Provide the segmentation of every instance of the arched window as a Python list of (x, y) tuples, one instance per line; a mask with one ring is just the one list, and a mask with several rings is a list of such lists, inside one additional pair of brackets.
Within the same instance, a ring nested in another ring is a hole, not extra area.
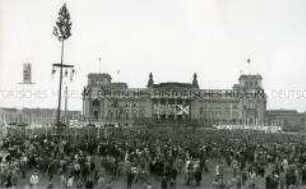
[(95, 107), (99, 107), (101, 103), (100, 102), (98, 99), (94, 99), (96, 100), (93, 100), (92, 105)]

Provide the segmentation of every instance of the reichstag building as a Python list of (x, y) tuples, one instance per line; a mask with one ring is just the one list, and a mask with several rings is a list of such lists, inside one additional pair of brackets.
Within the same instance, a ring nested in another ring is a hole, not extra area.
[(149, 74), (146, 88), (129, 88), (127, 83), (119, 82), (112, 82), (112, 76), (106, 73), (92, 73), (88, 75), (88, 83), (83, 92), (83, 112), (85, 119), (95, 122), (106, 123), (131, 124), (148, 120), (182, 121), (186, 122), (191, 121), (206, 125), (222, 124), (249, 125), (263, 125), (265, 121), (267, 97), (262, 86), (262, 77), (259, 75), (241, 75), (238, 80), (237, 84), (234, 84), (232, 88), (224, 90), (206, 89), (199, 88), (197, 74), (192, 75), (190, 82), (183, 83), (173, 82), (155, 83), (153, 73)]

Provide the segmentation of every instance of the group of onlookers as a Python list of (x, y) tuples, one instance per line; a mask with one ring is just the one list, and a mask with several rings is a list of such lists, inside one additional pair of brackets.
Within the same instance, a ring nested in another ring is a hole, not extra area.
[[(117, 128), (108, 129), (107, 134), (95, 135), (87, 134), (75, 136), (72, 131), (70, 136), (65, 134), (53, 135), (34, 135), (26, 138), (21, 135), (10, 135), (2, 141), (1, 148), (7, 154), (0, 159), (0, 187), (10, 187), (18, 184), (27, 179), (30, 187), (40, 186), (43, 181), (49, 188), (59, 185), (70, 188), (77, 187), (98, 187), (111, 188), (114, 183), (125, 180), (127, 188), (133, 188), (134, 184), (143, 184), (145, 188), (152, 188), (157, 181), (159, 188), (174, 188), (178, 185), (211, 187), (218, 188), (256, 188), (264, 186), (268, 189), (285, 188), (306, 185), (306, 141), (302, 135), (276, 134), (267, 134), (256, 131), (207, 130), (180, 128), (158, 128), (125, 129)], [(212, 174), (213, 178), (202, 180)]]

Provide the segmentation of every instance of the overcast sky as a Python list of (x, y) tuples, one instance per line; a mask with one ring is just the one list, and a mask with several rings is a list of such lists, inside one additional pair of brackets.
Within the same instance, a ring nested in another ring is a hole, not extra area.
[[(74, 82), (69, 84), (69, 88), (72, 92), (68, 108), (76, 110), (83, 109), (80, 94), (87, 81), (87, 74), (91, 72), (106, 72), (111, 74), (114, 81), (127, 82), (130, 87), (140, 88), (146, 85), (149, 73), (153, 73), (155, 82), (177, 81), (182, 82), (191, 82), (193, 73), (198, 73), (200, 88), (230, 88), (236, 83), (241, 72), (246, 73), (259, 74), (263, 75), (263, 86), (269, 96), (268, 109), (284, 108), (305, 111), (306, 104), (306, 0), (93, 0), (89, 1), (79, 0), (67, 1), (53, 0), (0, 0), (0, 106), (13, 107), (46, 107), (55, 108), (57, 104), (58, 75), (51, 76), (52, 64), (60, 61), (60, 43), (52, 34), (52, 29), (59, 9), (65, 1), (73, 19), (72, 36), (67, 42), (65, 53), (65, 63), (70, 63), (75, 65), (77, 69), (77, 74)], [(29, 61), (33, 67), (33, 81), (35, 85), (18, 85), (22, 80), (22, 64)], [(246, 61), (249, 56), (252, 60), (251, 66), (247, 67)], [(24, 99), (20, 93), (22, 89), (28, 91)]]

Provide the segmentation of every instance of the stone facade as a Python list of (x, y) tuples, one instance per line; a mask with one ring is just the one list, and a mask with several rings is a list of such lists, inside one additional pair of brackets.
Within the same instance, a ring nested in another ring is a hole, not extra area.
[(146, 88), (129, 88), (126, 83), (122, 83), (112, 82), (111, 76), (105, 73), (101, 74), (92, 73), (88, 75), (88, 85), (84, 87), (83, 96), (83, 114), (86, 120), (108, 123), (133, 123), (140, 120), (182, 120), (186, 121), (190, 120), (195, 121), (203, 125), (224, 124), (234, 124), (263, 125), (266, 119), (266, 95), (261, 85), (262, 77), (259, 75), (241, 75), (238, 84), (236, 84), (230, 89), (220, 90), (222, 89), (200, 89), (196, 74), (194, 74), (190, 83), (184, 83), (170, 82), (155, 84), (153, 74), (150, 73)]
[[(21, 109), (13, 108), (0, 108), (0, 124), (1, 122), (5, 122), (8, 124), (41, 124), (54, 123), (56, 119), (56, 109), (42, 108), (25, 108)], [(67, 120), (74, 119), (80, 119), (81, 115), (81, 111), (68, 111), (62, 113), (62, 121), (65, 121), (65, 116)]]
[(306, 126), (306, 113), (300, 113), (295, 110), (286, 110), (283, 109), (279, 110), (271, 110), (267, 111), (267, 113), (266, 120), (267, 124), (272, 125), (281, 126), (284, 131), (298, 131), (305, 130)]

